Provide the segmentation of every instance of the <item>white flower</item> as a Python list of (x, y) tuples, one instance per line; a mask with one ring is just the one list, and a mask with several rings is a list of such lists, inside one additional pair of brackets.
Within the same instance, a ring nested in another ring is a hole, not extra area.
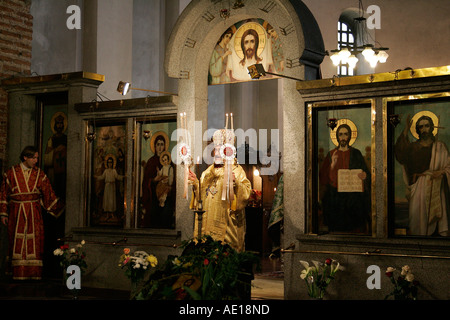
[(78, 244), (76, 246), (77, 248), (81, 248), (85, 243), (85, 241), (83, 240)]
[(340, 269), (341, 269), (340, 263), (336, 261), (337, 262), (337, 264), (333, 263), (336, 262), (333, 259), (333, 262), (330, 266), (331, 272), (330, 270), (331, 274), (333, 274), (339, 270)]
[(402, 267), (401, 275), (404, 276), (408, 274), (411, 270), (411, 268), (407, 265), (406, 265)]
[(76, 252), (75, 248), (71, 248), (69, 252), (71, 253), (75, 253)]
[(311, 270), (311, 267), (307, 267), (309, 268), (302, 270), (301, 275), (300, 273), (300, 278), (303, 279), (305, 279), (308, 275)]
[(306, 261), (300, 260), (300, 262), (306, 270), (308, 268), (310, 267), (308, 262)]
[(407, 273), (405, 279), (409, 282), (413, 282), (414, 278), (414, 275), (411, 273)]
[(181, 265), (181, 261), (176, 257), (175, 258), (172, 262), (174, 265), (179, 266)]
[(386, 270), (386, 273), (394, 272), (396, 269), (392, 267), (388, 267)]
[(59, 249), (61, 248), (56, 248), (58, 249), (55, 249), (53, 253), (55, 256), (59, 256), (63, 255), (63, 250)]

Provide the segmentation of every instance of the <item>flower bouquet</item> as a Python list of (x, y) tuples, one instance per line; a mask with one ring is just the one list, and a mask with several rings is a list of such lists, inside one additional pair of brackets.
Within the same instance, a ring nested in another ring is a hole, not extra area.
[(125, 248), (120, 258), (119, 263), (119, 267), (125, 269), (125, 274), (131, 281), (133, 287), (132, 291), (135, 291), (139, 284), (144, 278), (147, 272), (152, 268), (157, 267), (158, 261), (156, 257), (144, 251), (135, 251), (132, 255), (129, 248)]
[[(84, 249), (85, 241), (83, 240), (77, 244), (73, 247), (69, 247), (69, 245), (65, 244), (54, 250), (53, 255), (60, 257), (60, 265), (63, 269), (63, 280), (65, 285), (67, 285), (68, 275), (67, 271), (69, 266), (74, 265), (78, 266), (82, 275), (84, 274), (87, 268), (86, 257), (86, 253)], [(74, 299), (78, 299), (78, 295), (79, 289), (75, 288), (70, 289)]]
[(65, 279), (67, 278), (66, 269), (71, 265), (77, 265), (80, 269), (82, 275), (87, 268), (86, 257), (86, 253), (84, 249), (85, 242), (83, 239), (80, 243), (70, 248), (68, 244), (63, 245), (58, 248), (54, 250), (53, 254), (60, 257), (60, 266), (64, 269)]
[(325, 264), (314, 260), (312, 261), (315, 266), (310, 266), (308, 262), (300, 260), (300, 264), (301, 263), (305, 269), (300, 273), (300, 278), (304, 280), (307, 286), (308, 294), (311, 298), (319, 299), (323, 299), (325, 292), (327, 287), (334, 278), (335, 273), (342, 268), (339, 263), (335, 260), (329, 258), (325, 260)]
[(417, 294), (419, 282), (414, 280), (414, 276), (411, 271), (411, 268), (407, 265), (402, 267), (401, 273), (396, 279), (394, 276), (394, 272), (396, 269), (392, 267), (388, 267), (385, 274), (391, 281), (394, 286), (393, 290), (387, 295), (386, 294), (385, 300), (389, 298), (390, 296), (394, 296), (394, 300), (417, 300)]
[(210, 235), (184, 241), (181, 247), (183, 251), (180, 256), (169, 255), (166, 261), (149, 278), (136, 298), (143, 300), (229, 300), (247, 299), (250, 295), (251, 281), (253, 274), (253, 267), (259, 268), (259, 258), (256, 254), (249, 252), (239, 252), (223, 242), (214, 240)]

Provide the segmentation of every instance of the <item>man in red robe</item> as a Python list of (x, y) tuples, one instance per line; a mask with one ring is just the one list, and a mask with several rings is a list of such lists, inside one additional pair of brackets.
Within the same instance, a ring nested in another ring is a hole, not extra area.
[(43, 171), (35, 166), (38, 160), (38, 152), (35, 147), (29, 146), (22, 151), (20, 157), (21, 163), (10, 168), (5, 174), (0, 189), (0, 212), (1, 222), (8, 227), (9, 241), (9, 257), (14, 280), (25, 280), (29, 279), (40, 280), (42, 276), (42, 269), (43, 263), (42, 259), (44, 248), (44, 228), (41, 207), (57, 218), (64, 210), (64, 204), (56, 197), (49, 180)]

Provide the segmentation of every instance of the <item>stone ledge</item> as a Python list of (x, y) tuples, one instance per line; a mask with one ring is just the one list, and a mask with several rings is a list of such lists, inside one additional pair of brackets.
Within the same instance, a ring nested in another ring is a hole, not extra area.
[[(450, 238), (400, 238), (375, 238), (368, 236), (346, 235), (329, 235), (331, 234), (321, 235), (304, 234), (295, 236), (299, 243), (300, 247), (326, 247), (330, 250), (337, 247), (342, 248), (348, 248), (349, 252), (358, 252), (363, 253), (368, 252), (368, 255), (385, 254), (404, 254), (414, 252), (419, 255), (436, 255), (436, 258), (449, 256), (450, 248)], [(299, 247), (292, 250), (299, 250)]]
[(170, 247), (179, 245), (181, 241), (181, 233), (179, 230), (163, 229), (120, 229), (108, 228), (86, 227), (71, 228), (70, 236), (66, 237), (77, 241), (84, 240), (88, 243), (103, 245), (152, 246), (165, 246)]

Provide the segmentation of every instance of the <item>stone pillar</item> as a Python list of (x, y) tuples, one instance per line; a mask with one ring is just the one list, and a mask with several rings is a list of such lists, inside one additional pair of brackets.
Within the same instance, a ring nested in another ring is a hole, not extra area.
[[(286, 248), (292, 243), (297, 243), (296, 235), (304, 234), (306, 230), (305, 225), (305, 165), (306, 161), (305, 156), (305, 139), (306, 135), (305, 120), (305, 108), (299, 93), (293, 94), (296, 90), (296, 85), (295, 81), (283, 79), (283, 93), (286, 99), (283, 108), (283, 147), (284, 151), (282, 160), (284, 173), (284, 193), (283, 197), (284, 213), (284, 235), (282, 248)], [(288, 284), (300, 276), (296, 273), (298, 261), (294, 259), (294, 255), (285, 254), (284, 269), (285, 284)], [(289, 285), (285, 285), (285, 297), (290, 297), (290, 291), (296, 289)]]
[[(200, 87), (195, 85), (195, 77), (189, 79), (179, 79), (179, 85), (180, 91), (178, 109), (180, 113), (185, 111), (187, 119), (187, 128), (191, 138), (191, 150), (194, 163), (196, 162), (199, 155), (202, 160), (203, 152), (207, 142), (203, 141), (203, 134), (207, 127), (208, 111), (207, 87)], [(179, 197), (176, 204), (176, 222), (177, 230), (181, 231), (182, 240), (186, 240), (194, 237), (193, 232), (194, 212), (188, 208), (192, 195), (192, 187), (188, 187), (187, 199)], [(177, 195), (183, 195), (184, 189), (184, 170), (177, 170)], [(203, 160), (202, 162), (202, 172), (206, 167)], [(177, 127), (181, 127), (180, 122)], [(179, 168), (184, 169), (181, 165)], [(194, 172), (195, 168), (191, 168)]]
[(70, 86), (68, 94), (68, 117), (67, 142), (68, 146), (67, 153), (67, 178), (66, 183), (68, 191), (66, 195), (66, 212), (65, 229), (67, 233), (71, 228), (84, 226), (86, 218), (84, 214), (84, 196), (86, 192), (84, 184), (79, 182), (84, 180), (79, 177), (84, 177), (86, 169), (85, 138), (85, 124), (79, 114), (74, 108), (75, 104), (79, 103), (92, 101), (96, 98), (97, 90), (97, 86), (85, 85), (81, 84), (75, 84)]

